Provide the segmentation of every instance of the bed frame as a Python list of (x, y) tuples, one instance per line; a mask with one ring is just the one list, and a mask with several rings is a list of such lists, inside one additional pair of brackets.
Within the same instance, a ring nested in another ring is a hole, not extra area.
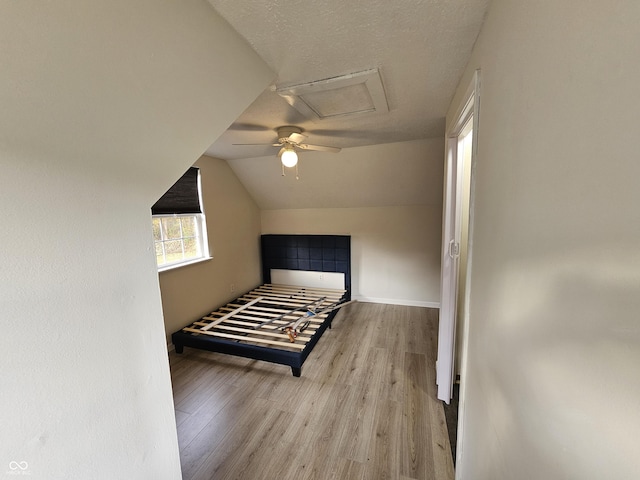
[[(262, 275), (264, 284), (253, 290), (172, 335), (176, 353), (182, 353), (185, 346), (291, 366), (293, 376), (300, 377), (302, 365), (326, 329), (331, 327), (331, 323), (338, 310), (310, 315), (307, 306), (310, 302), (315, 302), (310, 309), (320, 311), (337, 303), (351, 301), (350, 237), (329, 235), (262, 235), (261, 240)], [(342, 273), (344, 277), (344, 289), (339, 290), (291, 285), (275, 285), (271, 283), (271, 276), (274, 269)], [(281, 329), (295, 320), (299, 329), (308, 320), (308, 326), (302, 331), (286, 332)]]

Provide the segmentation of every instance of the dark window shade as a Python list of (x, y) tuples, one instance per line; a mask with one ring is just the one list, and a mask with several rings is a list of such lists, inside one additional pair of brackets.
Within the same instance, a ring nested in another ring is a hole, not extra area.
[(195, 214), (202, 213), (198, 191), (198, 176), (199, 168), (192, 167), (152, 206), (152, 215), (180, 214)]

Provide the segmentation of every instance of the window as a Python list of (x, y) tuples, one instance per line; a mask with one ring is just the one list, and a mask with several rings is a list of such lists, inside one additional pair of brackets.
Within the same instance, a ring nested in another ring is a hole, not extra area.
[(199, 169), (192, 167), (152, 206), (152, 223), (157, 265), (160, 271), (210, 258), (209, 257), (205, 217), (201, 207), (201, 198)]
[(191, 261), (205, 257), (203, 250), (202, 228), (204, 223), (203, 215), (177, 215), (173, 216), (153, 216), (153, 229), (156, 257), (158, 267), (172, 265)]

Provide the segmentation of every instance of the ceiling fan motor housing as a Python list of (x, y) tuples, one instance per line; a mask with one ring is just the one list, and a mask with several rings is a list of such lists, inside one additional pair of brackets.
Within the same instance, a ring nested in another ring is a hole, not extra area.
[(280, 143), (289, 143), (289, 139), (290, 135), (295, 134), (302, 134), (302, 129), (298, 127), (292, 126), (284, 126), (278, 128), (277, 133), (278, 131), (278, 139)]

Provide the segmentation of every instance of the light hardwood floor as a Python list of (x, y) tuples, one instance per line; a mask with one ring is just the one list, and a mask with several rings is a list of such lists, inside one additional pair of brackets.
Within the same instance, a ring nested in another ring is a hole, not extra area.
[(303, 366), (301, 378), (294, 378), (289, 367), (186, 348), (182, 356), (171, 352), (170, 357), (183, 480), (235, 479), (262, 480), (349, 479), (449, 480), (454, 478), (451, 454), (442, 404), (436, 399), (435, 364), (437, 333), (437, 309), (360, 303), (343, 307), (334, 320), (332, 329), (327, 330)]

